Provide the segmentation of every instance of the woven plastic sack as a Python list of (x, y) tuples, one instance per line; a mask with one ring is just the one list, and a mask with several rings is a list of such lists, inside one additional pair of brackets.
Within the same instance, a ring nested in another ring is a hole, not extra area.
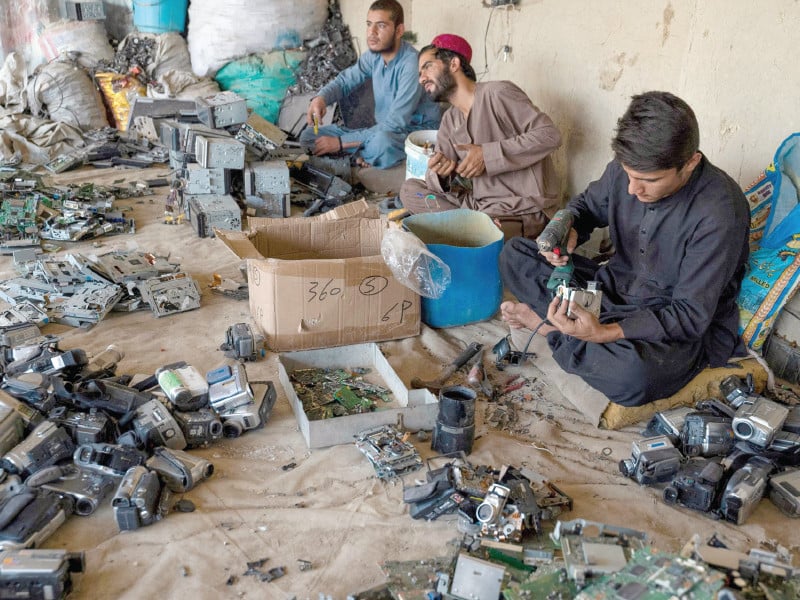
[(53, 121), (70, 124), (84, 131), (108, 127), (108, 122), (102, 100), (87, 72), (72, 62), (57, 60), (38, 66), (28, 85), (28, 100), (32, 114), (43, 114)]
[(215, 77), (222, 90), (231, 90), (246, 99), (248, 107), (265, 119), (273, 123), (277, 122), (282, 102), (288, 88), (296, 83), (295, 71), (305, 56), (305, 52), (297, 50), (263, 53), (249, 56), (229, 63), (218, 71)]
[(777, 150), (773, 161), (745, 192), (751, 207), (751, 220), (750, 239), (751, 253), (747, 270), (737, 302), (740, 310), (740, 332), (745, 343), (754, 350), (760, 351), (782, 309), (795, 293), (800, 283), (800, 179), (800, 133), (794, 133), (785, 139)]
[(221, 3), (217, 0), (192, 0), (189, 6), (188, 46), (194, 72), (201, 76), (213, 76), (221, 67), (229, 62), (251, 54), (269, 51), (280, 48), (298, 48), (304, 41), (318, 36), (328, 17), (328, 0), (229, 0)]

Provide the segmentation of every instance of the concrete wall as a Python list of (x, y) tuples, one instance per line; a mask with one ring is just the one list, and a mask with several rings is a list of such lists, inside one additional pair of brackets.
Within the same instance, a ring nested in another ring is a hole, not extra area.
[[(761, 4), (746, 0), (663, 0), (656, 2), (638, 2), (634, 0), (521, 0), (515, 9), (483, 7), (482, 0), (406, 0), (406, 27), (419, 35), (419, 48), (441, 32), (457, 33), (469, 40), (473, 48), (473, 65), (481, 80), (508, 79), (521, 86), (538, 106), (549, 114), (561, 129), (565, 142), (556, 160), (569, 195), (582, 190), (589, 181), (598, 177), (611, 155), (609, 144), (618, 117), (623, 113), (631, 95), (652, 89), (666, 90), (679, 95), (693, 107), (700, 123), (701, 149), (715, 163), (746, 187), (771, 160), (777, 145), (791, 132), (800, 131), (800, 71), (793, 63), (800, 20), (800, 3), (796, 0), (773, 0)], [(370, 0), (340, 0), (345, 19), (364, 50), (364, 23)], [(509, 46), (511, 53), (504, 58), (502, 47)]]

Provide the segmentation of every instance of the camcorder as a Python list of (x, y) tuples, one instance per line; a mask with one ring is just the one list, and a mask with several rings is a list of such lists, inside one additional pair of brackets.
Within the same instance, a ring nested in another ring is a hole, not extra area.
[(69, 375), (79, 372), (89, 362), (86, 353), (80, 349), (74, 349), (66, 351), (43, 347), (41, 352), (36, 356), (27, 360), (13, 362), (6, 366), (5, 372), (12, 376), (27, 372), (35, 372), (47, 375), (62, 373)]
[(254, 402), (226, 412), (218, 413), (223, 424), (223, 435), (227, 438), (236, 438), (248, 430), (261, 428), (268, 420), (277, 398), (277, 394), (272, 381), (267, 381), (263, 383), (253, 383)]
[(511, 490), (508, 487), (498, 483), (494, 483), (489, 488), (483, 500), (477, 507), (475, 513), (476, 520), (484, 527), (487, 528), (497, 524), (500, 520), (504, 509), (509, 498)]
[(181, 428), (184, 434), (188, 448), (206, 447), (219, 440), (223, 437), (223, 424), (219, 417), (209, 408), (202, 408), (198, 410), (189, 412), (174, 411), (172, 415)]
[(7, 374), (2, 379), (2, 389), (11, 396), (26, 403), (41, 413), (49, 413), (56, 405), (56, 401), (53, 394), (51, 394), (50, 377), (39, 373), (23, 373), (18, 376), (11, 376)]
[(733, 432), (731, 418), (700, 412), (694, 412), (686, 415), (681, 431), (681, 447), (684, 454), (690, 457), (701, 456), (705, 457), (726, 456), (734, 447), (736, 439)]
[(80, 445), (73, 454), (74, 463), (81, 468), (112, 477), (123, 477), (131, 467), (145, 464), (146, 456), (136, 448), (131, 446), (102, 443)]
[(117, 525), (121, 531), (132, 530), (152, 524), (159, 516), (158, 508), (161, 491), (161, 486), (158, 475), (143, 466), (135, 466), (126, 472), (112, 499), (112, 505)]
[(790, 469), (781, 473), (771, 476), (769, 480), (769, 498), (781, 511), (784, 514), (791, 517), (800, 517), (800, 469)]
[(63, 405), (50, 412), (47, 418), (64, 428), (78, 445), (105, 442), (112, 440), (115, 423), (104, 413), (94, 408), (88, 412), (68, 411)]
[(64, 598), (72, 591), (72, 573), (84, 572), (84, 554), (80, 552), (69, 552), (62, 550), (24, 549), (3, 552), (0, 568), (0, 598), (27, 598), (31, 600), (54, 600)]
[(135, 415), (132, 421), (132, 429), (144, 448), (149, 449), (160, 446), (166, 446), (173, 449), (182, 450), (186, 447), (186, 441), (182, 431), (177, 422), (164, 404), (157, 400), (151, 400), (136, 409)]
[(737, 438), (759, 447), (764, 448), (770, 445), (778, 432), (782, 429), (784, 423), (789, 413), (789, 408), (764, 397), (756, 397), (752, 403), (744, 403), (739, 406), (732, 421), (733, 432)]
[(248, 382), (246, 371), (242, 365), (225, 365), (207, 373), (206, 377), (209, 391), (208, 396), (209, 404), (219, 414), (253, 403), (253, 393)]
[(680, 407), (668, 411), (656, 412), (647, 424), (644, 431), (642, 433), (643, 437), (654, 437), (663, 435), (667, 436), (676, 447), (680, 445), (681, 441), (681, 434), (686, 416), (696, 410), (691, 407)]
[(21, 417), (14, 407), (4, 402), (2, 397), (0, 397), (0, 453), (6, 453), (22, 441), (24, 434), (24, 425)]
[(211, 462), (201, 457), (195, 456), (180, 450), (175, 450), (163, 447), (153, 448), (153, 454), (145, 463), (147, 468), (157, 473), (167, 488), (171, 491), (181, 493), (189, 491), (200, 482), (210, 477), (214, 471), (214, 467)]
[(13, 416), (6, 422), (9, 416), (5, 414), (5, 409), (12, 409), (22, 421), (23, 432), (27, 432), (32, 430), (39, 424), (45, 420), (44, 415), (32, 406), (19, 400), (4, 390), (0, 389), (0, 439), (5, 440), (0, 446), (0, 453), (5, 453), (9, 448), (2, 447), (7, 441), (6, 430), (14, 420)]
[(156, 375), (158, 383), (164, 393), (175, 408), (182, 411), (194, 411), (208, 405), (209, 397), (209, 386), (205, 378), (195, 367), (184, 362), (168, 364), (158, 369)]
[(153, 399), (153, 395), (108, 379), (102, 380), (89, 380), (76, 391), (72, 397), (73, 403), (82, 410), (98, 409), (120, 417), (124, 417)]
[(229, 327), (226, 332), (226, 340), (219, 348), (228, 358), (241, 359), (247, 361), (253, 361), (258, 359), (263, 341), (262, 337), (254, 335), (250, 326), (246, 323), (238, 323)]
[(746, 382), (736, 375), (732, 375), (720, 381), (720, 392), (727, 402), (734, 408), (738, 408), (745, 403), (753, 403), (759, 396), (754, 393), (753, 389), (752, 376), (748, 375), (748, 381)]
[(709, 512), (714, 508), (719, 489), (724, 476), (724, 468), (717, 462), (704, 458), (693, 458), (686, 462), (671, 482), (663, 491), (663, 500), (669, 504), (678, 504), (691, 509), (703, 512)]
[(73, 465), (65, 465), (58, 468), (59, 473), (57, 477), (45, 483), (41, 483), (40, 487), (60, 495), (71, 497), (74, 507), (74, 513), (80, 516), (88, 516), (96, 510), (100, 503), (116, 486), (116, 482), (114, 478)]
[(23, 479), (41, 469), (71, 457), (75, 449), (74, 443), (68, 432), (51, 421), (47, 420), (37, 426), (29, 435), (13, 448), (6, 453), (0, 461), (0, 467), (13, 474), (19, 474)]
[(748, 458), (746, 463), (738, 469), (734, 471), (728, 480), (720, 499), (719, 513), (725, 519), (738, 525), (745, 522), (765, 493), (770, 474), (774, 471), (775, 466), (771, 461), (763, 457), (756, 455)]
[[(583, 289), (561, 284), (556, 289), (556, 296), (569, 303), (574, 303), (597, 317), (600, 315), (602, 298), (602, 293), (597, 282), (592, 281), (587, 283), (587, 287)], [(567, 317), (576, 318), (572, 313), (571, 304), (568, 304), (567, 313)]]
[(635, 480), (641, 485), (649, 485), (655, 483), (670, 481), (679, 471), (683, 457), (680, 451), (675, 447), (667, 436), (657, 436), (632, 442), (632, 454), (630, 459), (624, 459), (619, 462), (619, 468), (622, 474)]
[(0, 550), (17, 550), (39, 546), (57, 530), (73, 512), (73, 503), (69, 497), (42, 490), (29, 489), (3, 501), (0, 505)]

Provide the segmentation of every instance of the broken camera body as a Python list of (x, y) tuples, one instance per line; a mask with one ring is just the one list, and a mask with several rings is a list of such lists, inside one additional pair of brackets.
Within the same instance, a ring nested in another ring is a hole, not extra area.
[(669, 486), (664, 489), (663, 494), (664, 501), (669, 504), (679, 504), (688, 508), (704, 512), (708, 512), (713, 508), (717, 493), (724, 474), (724, 469), (719, 463), (703, 458), (696, 458), (687, 462), (680, 470)]
[[(586, 289), (581, 289), (566, 285), (559, 285), (556, 289), (556, 296), (569, 303), (574, 303), (597, 317), (600, 315), (602, 296), (602, 292), (599, 288), (598, 282), (592, 281), (587, 283)], [(568, 304), (567, 312), (567, 316), (571, 318), (575, 318), (572, 312), (571, 304)]]
[(782, 427), (789, 413), (789, 408), (764, 397), (756, 397), (752, 403), (744, 403), (737, 410), (732, 422), (733, 430), (736, 437), (757, 446), (768, 447)]
[(619, 469), (625, 476), (633, 478), (641, 485), (647, 485), (671, 480), (680, 470), (682, 455), (674, 446), (667, 436), (657, 436), (632, 442), (632, 458), (619, 461)]

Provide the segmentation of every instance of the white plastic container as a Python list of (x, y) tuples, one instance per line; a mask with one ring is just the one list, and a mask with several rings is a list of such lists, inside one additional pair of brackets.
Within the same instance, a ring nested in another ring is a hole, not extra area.
[(408, 135), (405, 142), (405, 150), (407, 158), (406, 163), (406, 179), (424, 179), (427, 169), (427, 164), (435, 146), (438, 130), (419, 130)]

